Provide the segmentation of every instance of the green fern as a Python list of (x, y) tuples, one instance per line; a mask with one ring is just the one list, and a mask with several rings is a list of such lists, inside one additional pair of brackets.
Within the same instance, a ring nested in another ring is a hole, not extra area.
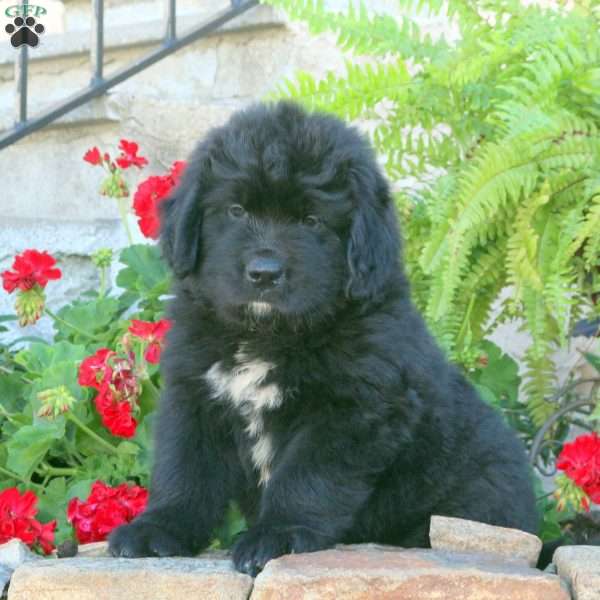
[[(485, 338), (498, 323), (517, 318), (532, 340), (525, 354), (527, 399), (532, 419), (539, 425), (554, 408), (547, 402), (556, 381), (550, 354), (566, 341), (575, 321), (587, 313), (600, 314), (596, 301), (600, 293), (600, 1), (578, 1), (571, 10), (565, 2), (553, 9), (532, 5), (525, 7), (520, 0), (400, 0), (389, 4), (394, 13), (375, 14), (359, 1), (351, 1), (346, 12), (327, 11), (323, 0), (267, 0), (307, 23), (312, 33), (334, 32), (341, 48), (349, 53), (345, 75), (330, 73), (319, 81), (306, 72), (280, 86), (275, 95), (294, 98), (311, 108), (330, 111), (346, 119), (370, 118), (372, 141), (384, 160), (388, 174), (402, 191), (396, 199), (404, 225), (405, 259), (416, 305), (423, 311), (433, 332), (452, 357), (468, 365)], [(426, 20), (432, 17), (444, 20), (460, 32), (456, 42), (426, 34)], [(503, 289), (510, 292), (499, 310), (491, 311)], [(357, 64), (352, 56), (368, 57)]]

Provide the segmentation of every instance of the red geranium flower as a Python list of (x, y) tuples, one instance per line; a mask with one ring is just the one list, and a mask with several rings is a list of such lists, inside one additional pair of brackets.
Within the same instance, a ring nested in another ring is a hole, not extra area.
[(84, 503), (76, 497), (69, 502), (67, 510), (67, 519), (74, 527), (77, 539), (81, 543), (86, 543), (105, 540), (110, 532), (115, 528), (131, 521), (145, 509), (148, 498), (148, 492), (145, 488), (135, 485), (121, 484), (113, 488), (100, 481), (96, 481), (92, 486), (88, 499)]
[(158, 364), (160, 360), (160, 356), (164, 343), (164, 338), (167, 332), (172, 327), (172, 322), (167, 319), (163, 319), (157, 322), (150, 322), (133, 319), (128, 331), (133, 335), (149, 342), (144, 354), (144, 358), (150, 363), (154, 364)]
[(37, 498), (32, 491), (26, 491), (21, 495), (17, 488), (12, 487), (0, 492), (0, 545), (13, 538), (18, 538), (30, 547), (35, 549), (39, 547), (45, 554), (49, 554), (54, 548), (53, 541), (56, 524), (55, 520), (42, 524), (34, 518), (37, 513)]
[(157, 239), (159, 233), (160, 225), (158, 206), (168, 195), (172, 188), (172, 185), (168, 177), (152, 176), (139, 184), (134, 196), (133, 205), (134, 211), (138, 217), (138, 224), (143, 235), (148, 238)]
[(96, 147), (93, 147), (86, 152), (83, 157), (83, 160), (89, 163), (94, 166), (102, 164), (102, 158), (100, 150)]
[(123, 139), (121, 139), (119, 147), (121, 151), (121, 155), (117, 157), (116, 162), (121, 169), (126, 169), (133, 165), (140, 168), (148, 164), (148, 160), (144, 157), (137, 155), (138, 149), (138, 144), (134, 142)]
[(103, 424), (114, 436), (129, 438), (135, 435), (137, 422), (133, 415), (133, 410), (137, 403), (140, 387), (134, 372), (130, 359), (118, 356), (115, 352), (105, 348), (101, 348), (94, 355), (84, 359), (80, 365), (78, 379), (80, 385), (96, 389), (98, 393), (95, 399), (95, 406), (102, 419)]
[(58, 280), (61, 276), (61, 271), (57, 268), (53, 268), (57, 261), (45, 251), (41, 252), (31, 249), (27, 249), (21, 254), (15, 257), (12, 267), (13, 271), (7, 270), (1, 274), (3, 281), (3, 286), (6, 291), (11, 293), (17, 288), (23, 291), (28, 291), (37, 284), (44, 289), (49, 280)]
[(139, 184), (134, 197), (133, 205), (134, 211), (138, 217), (138, 223), (141, 231), (145, 237), (156, 239), (158, 236), (160, 228), (159, 211), (159, 204), (166, 199), (172, 190), (177, 184), (186, 165), (185, 161), (175, 161), (168, 174), (161, 176), (151, 176)]
[(600, 504), (600, 438), (596, 432), (579, 436), (572, 442), (564, 444), (563, 448), (557, 460), (557, 468), (565, 472), (568, 477), (585, 492), (594, 503)]
[(84, 359), (81, 364), (79, 370), (78, 381), (81, 386), (90, 387), (100, 390), (101, 385), (105, 378), (106, 372), (109, 368), (107, 364), (108, 359), (117, 353), (107, 348), (100, 348), (95, 354)]
[(126, 401), (115, 402), (113, 401), (105, 408), (102, 414), (103, 423), (113, 436), (125, 438), (132, 438), (135, 434), (138, 422), (132, 415), (132, 405)]

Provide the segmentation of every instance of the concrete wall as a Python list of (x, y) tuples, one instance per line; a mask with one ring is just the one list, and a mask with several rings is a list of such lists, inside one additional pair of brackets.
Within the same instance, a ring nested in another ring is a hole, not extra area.
[[(174, 160), (184, 158), (208, 129), (225, 121), (233, 111), (261, 97), (302, 68), (318, 76), (329, 70), (343, 70), (343, 58), (331, 35), (311, 36), (302, 24), (290, 23), (282, 13), (261, 5), (226, 26), (224, 30), (192, 45), (116, 87), (105, 96), (64, 117), (59, 123), (31, 136), (0, 152), (1, 191), (0, 196), (0, 271), (8, 267), (14, 254), (30, 247), (50, 250), (59, 260), (65, 276), (48, 287), (49, 307), (57, 308), (83, 290), (97, 285), (97, 276), (88, 256), (100, 247), (122, 247), (126, 242), (114, 201), (99, 196), (98, 189), (102, 173), (81, 161), (85, 150), (93, 146), (114, 150), (120, 138), (135, 139), (151, 162), (141, 176), (163, 172)], [(64, 0), (63, 33), (44, 36), (41, 46), (30, 52), (30, 114), (86, 86), (89, 80), (90, 0)], [(106, 74), (125, 65), (157, 45), (164, 31), (164, 2), (160, 0), (106, 0)], [(6, 40), (0, 44), (0, 130), (10, 124), (14, 116), (14, 50)], [(178, 31), (182, 31), (228, 5), (228, 0), (178, 0)], [(497, 330), (493, 339), (519, 361), (529, 339), (511, 323)], [(438, 19), (422, 23), (430, 34), (454, 37), (457, 31)], [(579, 355), (568, 348), (556, 356), (562, 377)], [(366, 3), (377, 11), (391, 11), (396, 4), (388, 0), (370, 0)], [(0, 292), (0, 314), (12, 312), (13, 297)], [(29, 328), (27, 334), (50, 332), (45, 318), (36, 326)], [(342, 8), (349, 0), (328, 0), (331, 5)], [(129, 171), (131, 186), (134, 190), (137, 174)]]
[[(261, 98), (285, 78), (302, 68), (318, 74), (343, 67), (343, 60), (331, 36), (311, 37), (303, 26), (288, 23), (283, 15), (267, 6), (259, 6), (225, 26), (224, 30), (189, 46), (111, 90), (107, 95), (62, 118), (59, 124), (46, 128), (0, 152), (1, 191), (0, 196), (0, 271), (10, 266), (14, 254), (30, 247), (48, 250), (58, 258), (65, 277), (48, 287), (49, 306), (57, 308), (83, 290), (96, 285), (96, 273), (87, 257), (100, 247), (120, 247), (126, 243), (115, 202), (97, 194), (102, 173), (81, 160), (86, 149), (93, 146), (115, 150), (120, 138), (136, 140), (150, 163), (140, 176), (163, 172), (173, 160), (185, 158), (197, 141), (212, 127), (225, 121), (233, 111)], [(87, 85), (90, 77), (88, 52), (90, 35), (90, 0), (65, 1), (64, 33), (46, 36), (39, 47), (30, 51), (30, 115)], [(164, 1), (107, 0), (106, 5), (106, 74), (123, 66), (155, 47), (164, 29)], [(0, 44), (0, 131), (14, 119), (14, 50), (7, 42)], [(178, 31), (182, 31), (229, 4), (224, 0), (206, 2), (178, 1)], [(0, 292), (0, 314), (11, 313), (14, 298)], [(38, 326), (29, 328), (28, 333), (49, 332), (43, 319)], [(133, 190), (140, 175), (131, 171), (127, 173)]]

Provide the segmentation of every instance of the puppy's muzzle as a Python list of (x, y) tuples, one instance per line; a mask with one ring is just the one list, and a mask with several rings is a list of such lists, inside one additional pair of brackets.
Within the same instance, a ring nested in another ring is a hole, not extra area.
[(283, 281), (284, 275), (284, 270), (282, 262), (278, 258), (271, 256), (268, 257), (260, 256), (250, 260), (246, 266), (245, 271), (246, 279), (255, 287), (262, 290), (272, 288), (278, 285)]

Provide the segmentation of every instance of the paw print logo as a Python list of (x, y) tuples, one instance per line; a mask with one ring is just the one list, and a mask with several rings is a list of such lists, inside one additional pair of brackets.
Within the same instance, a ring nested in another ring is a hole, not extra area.
[(39, 35), (43, 34), (45, 30), (44, 26), (41, 24), (36, 22), (35, 18), (30, 16), (25, 19), (21, 17), (17, 17), (13, 20), (13, 24), (6, 25), (5, 30), (7, 34), (11, 35), (10, 41), (13, 47), (17, 48), (25, 44), (33, 48), (37, 46), (39, 42)]

